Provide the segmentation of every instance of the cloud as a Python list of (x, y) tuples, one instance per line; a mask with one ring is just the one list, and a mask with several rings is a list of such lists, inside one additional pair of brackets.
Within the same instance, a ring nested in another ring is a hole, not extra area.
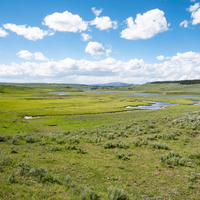
[(190, 0), (190, 2), (195, 2), (197, 0)]
[(101, 14), (102, 10), (102, 8), (99, 10), (94, 7), (90, 8), (92, 9), (92, 11), (95, 15), (97, 17)]
[(21, 50), (21, 51), (17, 53), (17, 56), (21, 58), (25, 59), (29, 60), (27, 59), (32, 59), (33, 58), (33, 54), (26, 50)]
[(104, 17), (97, 17), (89, 23), (91, 24), (89, 25), (96, 25), (96, 29), (97, 28), (101, 30), (106, 30), (110, 28), (116, 29), (118, 28), (118, 24), (117, 21), (111, 21), (110, 17), (106, 16), (102, 16)]
[(200, 23), (200, 7), (199, 3), (197, 3), (192, 7), (191, 5), (189, 9), (190, 9), (190, 12), (192, 12), (191, 15), (192, 21), (192, 25), (195, 25)]
[(180, 27), (183, 26), (185, 27), (183, 28), (187, 28), (189, 23), (189, 21), (185, 20), (180, 23)]
[(92, 38), (89, 34), (82, 33), (82, 35), (81, 33), (82, 39), (83, 41), (87, 41)]
[(195, 3), (195, 4), (190, 6), (190, 7), (186, 9), (187, 11), (191, 12), (191, 21), (184, 20), (184, 21), (180, 23), (180, 26), (184, 26), (186, 29), (188, 26), (188, 24), (196, 25), (200, 23), (200, 5), (199, 3)]
[(6, 37), (8, 34), (6, 31), (1, 28), (0, 29), (0, 37)]
[(25, 37), (26, 39), (35, 41), (39, 39), (43, 39), (45, 35), (51, 35), (55, 34), (53, 32), (48, 30), (49, 31), (44, 31), (37, 27), (26, 27), (26, 25), (19, 25), (7, 23), (2, 26), (6, 29), (12, 30), (10, 31), (17, 33), (19, 35), (21, 35)]
[(166, 57), (162, 55), (160, 55), (156, 57), (158, 61), (159, 60), (170, 59), (172, 57)]
[(68, 32), (78, 32), (84, 31), (87, 29), (88, 25), (88, 23), (84, 21), (83, 20), (78, 14), (74, 15), (71, 13), (67, 11), (60, 13), (56, 12), (51, 15), (46, 16), (44, 19), (44, 20), (43, 24), (47, 26), (55, 31)]
[(127, 18), (126, 21), (128, 28), (125, 29), (120, 33), (122, 38), (128, 39), (129, 40), (148, 39), (153, 37), (157, 34), (168, 30), (170, 29), (168, 27), (171, 25), (166, 23), (168, 22), (164, 16), (165, 13), (162, 11), (158, 9), (154, 9), (147, 12), (142, 15), (141, 14), (137, 14), (135, 21), (134, 21), (132, 17)]
[(83, 59), (81, 60), (77, 60), (69, 58), (59, 61), (50, 61), (38, 63), (34, 62), (22, 62), (21, 64), (13, 63), (9, 65), (0, 65), (0, 75), (1, 81), (12, 82), (39, 82), (82, 83), (88, 84), (92, 83), (96, 83), (103, 82), (101, 83), (119, 81), (123, 82), (140, 84), (142, 83), (154, 81), (174, 80), (193, 79), (200, 79), (200, 53), (194, 52), (186, 52), (184, 53), (177, 53), (176, 55), (172, 56), (170, 60), (164, 61), (160, 63), (156, 63), (152, 64), (146, 63), (141, 59), (132, 59), (126, 62), (121, 60), (117, 60), (109, 57), (105, 59), (97, 61), (91, 61)]
[(34, 54), (29, 52), (28, 50), (21, 50), (21, 51), (17, 53), (17, 56), (24, 59), (28, 60), (34, 58), (36, 60), (44, 61), (48, 61), (49, 59), (44, 56), (41, 52), (35, 52)]
[(98, 56), (104, 54), (106, 54), (108, 57), (109, 53), (111, 53), (111, 49), (106, 49), (102, 46), (103, 45), (97, 42), (89, 42), (85, 49), (85, 52), (89, 53), (94, 56)]
[(187, 10), (190, 12), (196, 12), (199, 7), (200, 7), (199, 3), (195, 3), (195, 4), (190, 6)]
[(35, 59), (38, 60), (45, 61), (50, 60), (44, 56), (41, 52), (35, 52), (34, 55)]

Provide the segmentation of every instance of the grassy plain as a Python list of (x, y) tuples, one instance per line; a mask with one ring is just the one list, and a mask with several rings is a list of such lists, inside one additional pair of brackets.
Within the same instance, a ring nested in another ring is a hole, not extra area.
[[(199, 199), (200, 191), (200, 150), (199, 146), (200, 138), (200, 106), (193, 106), (194, 102), (190, 101), (190, 98), (135, 96), (123, 94), (101, 93), (79, 93), (83, 89), (90, 89), (90, 87), (85, 88), (81, 86), (57, 85), (52, 86), (40, 84), (18, 86), (0, 85), (0, 199), (106, 199)], [(145, 92), (185, 95), (199, 95), (199, 85), (185, 87), (177, 84), (162, 84), (156, 85), (146, 84), (142, 86), (128, 86), (120, 88), (112, 88), (112, 91)], [(126, 109), (127, 106), (149, 105), (146, 101), (158, 101), (174, 103), (179, 105), (156, 110)], [(50, 92), (74, 92), (74, 95), (59, 95)], [(99, 88), (99, 91), (108, 92), (110, 88)], [(25, 116), (37, 117), (33, 119), (25, 119)]]

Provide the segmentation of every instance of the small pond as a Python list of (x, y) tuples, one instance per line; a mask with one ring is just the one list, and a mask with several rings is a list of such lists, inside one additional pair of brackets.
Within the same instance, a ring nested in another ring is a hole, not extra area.
[(25, 119), (30, 119), (41, 118), (39, 116), (35, 117), (31, 116), (24, 116)]
[(177, 104), (173, 104), (165, 102), (161, 102), (149, 101), (142, 101), (145, 102), (152, 103), (152, 105), (143, 106), (139, 106), (135, 107), (128, 106), (125, 108), (132, 109), (155, 109), (164, 108), (165, 107), (179, 105)]

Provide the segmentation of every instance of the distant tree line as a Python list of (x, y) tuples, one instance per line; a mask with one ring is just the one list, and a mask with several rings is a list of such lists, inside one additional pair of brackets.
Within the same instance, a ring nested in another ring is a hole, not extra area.
[(199, 79), (197, 80), (186, 80), (172, 81), (160, 81), (150, 82), (150, 84), (165, 84), (174, 83), (178, 83), (182, 85), (198, 84), (200, 84), (200, 80)]

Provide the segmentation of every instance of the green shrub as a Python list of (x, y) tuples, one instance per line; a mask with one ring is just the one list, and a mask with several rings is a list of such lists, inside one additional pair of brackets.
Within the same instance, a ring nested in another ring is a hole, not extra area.
[(28, 174), (30, 169), (30, 165), (23, 162), (19, 163), (18, 162), (19, 170), (19, 174), (22, 175), (27, 175)]
[(107, 137), (109, 138), (107, 139), (111, 139), (109, 140), (114, 139), (115, 139), (115, 135), (113, 133), (109, 133)]
[(61, 151), (61, 148), (58, 146), (54, 146), (56, 145), (52, 146), (49, 148), (51, 152), (52, 151)]
[(9, 175), (7, 182), (9, 183), (7, 184), (16, 183), (17, 182), (15, 177), (15, 173), (13, 171), (10, 176)]
[(127, 157), (125, 153), (120, 154), (117, 152), (115, 152), (115, 156), (119, 159), (128, 160), (130, 159)]
[(17, 142), (18, 138), (17, 136), (12, 138), (11, 142), (13, 145)]
[(71, 137), (69, 137), (68, 140), (69, 143), (74, 143), (79, 144), (80, 140), (79, 142), (79, 139), (73, 136)]
[(87, 152), (83, 150), (81, 146), (78, 148), (78, 153), (85, 154)]
[(35, 138), (31, 136), (27, 136), (26, 138), (25, 136), (25, 141), (28, 143), (35, 143), (40, 141), (39, 138)]
[(108, 141), (103, 145), (105, 149), (111, 148), (115, 148), (116, 146), (110, 141)]
[(99, 196), (93, 189), (87, 187), (86, 189), (85, 187), (81, 194), (81, 200), (98, 200), (100, 198), (100, 194)]
[(8, 165), (12, 164), (12, 159), (8, 156), (2, 156), (0, 159), (0, 166), (10, 166)]
[(159, 142), (155, 142), (153, 143), (149, 143), (149, 145), (153, 148), (160, 149), (164, 149), (165, 150), (169, 149), (168, 145), (164, 143)]
[(141, 145), (141, 141), (139, 139), (135, 139), (133, 142), (134, 146), (136, 147), (140, 147)]
[(56, 183), (61, 184), (61, 182), (59, 176), (54, 176), (50, 174), (45, 173), (44, 176), (43, 176), (38, 180), (41, 180), (43, 183), (47, 182), (52, 183)]
[(18, 153), (15, 147), (13, 146), (9, 147), (11, 148), (11, 153)]
[(65, 131), (64, 130), (63, 135), (68, 135), (72, 132), (68, 130), (69, 131)]
[(123, 191), (125, 190), (115, 187), (111, 186), (108, 188), (108, 192), (107, 197), (112, 200), (128, 200), (128, 196), (126, 192)]
[(58, 139), (56, 140), (57, 144), (65, 144), (66, 142), (66, 140), (64, 139)]
[(63, 184), (66, 186), (70, 186), (71, 182), (72, 182), (72, 178), (69, 176), (65, 176), (63, 180)]
[(0, 136), (0, 142), (5, 142), (7, 138), (4, 136)]
[(38, 180), (40, 180), (47, 175), (47, 170), (41, 167), (34, 167), (34, 166), (30, 168), (29, 172), (29, 176), (33, 176), (38, 178)]

